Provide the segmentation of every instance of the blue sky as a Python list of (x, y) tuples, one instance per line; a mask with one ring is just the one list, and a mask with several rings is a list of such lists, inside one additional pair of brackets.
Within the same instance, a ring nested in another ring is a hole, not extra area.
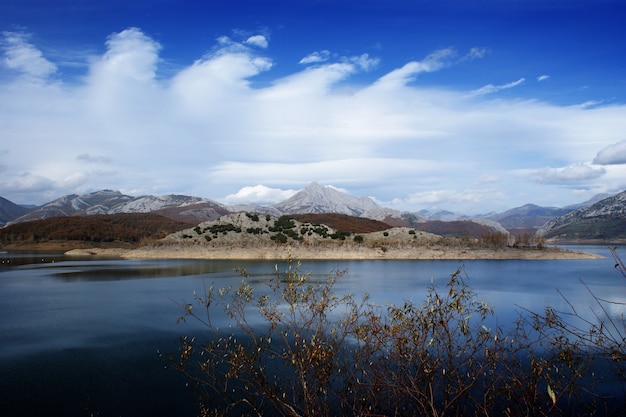
[(443, 209), (474, 214), (499, 211), (529, 203), (555, 207), (581, 202), (597, 194), (626, 190), (626, 55), (625, 2), (616, 0), (518, 0), (262, 1), (258, 0), (176, 1), (6, 0), (0, 3), (0, 196), (17, 203), (40, 204), (66, 194), (115, 189), (131, 195), (176, 193), (206, 197), (230, 204), (248, 202), (270, 203), (283, 200), (312, 181), (334, 186), (357, 196), (371, 196), (383, 206), (410, 211)]

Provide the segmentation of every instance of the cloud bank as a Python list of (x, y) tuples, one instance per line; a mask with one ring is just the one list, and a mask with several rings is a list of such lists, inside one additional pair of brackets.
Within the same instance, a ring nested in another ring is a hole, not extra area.
[(255, 186), (246, 186), (242, 188), (236, 193), (228, 195), (223, 199), (223, 202), (229, 205), (247, 204), (252, 203), (264, 205), (268, 205), (276, 202), (283, 201), (293, 196), (298, 190), (285, 190), (267, 187), (262, 185), (257, 185)]
[[(597, 193), (626, 187), (623, 133), (626, 129), (626, 106), (619, 104), (589, 107), (556, 105), (527, 97), (504, 98), (498, 93), (522, 91), (525, 77), (505, 84), (491, 83), (462, 91), (429, 84), (429, 75), (489, 58), (490, 52), (482, 46), (459, 52), (454, 48), (442, 48), (392, 69), (383, 69), (383, 59), (368, 54), (342, 55), (326, 50), (303, 52), (300, 70), (288, 74), (276, 72), (282, 63), (270, 56), (268, 36), (218, 37), (208, 53), (173, 72), (164, 72), (163, 46), (137, 27), (111, 34), (104, 42), (105, 52), (85, 58), (86, 72), (75, 78), (63, 77), (65, 68), (31, 44), (27, 33), (3, 32), (0, 83), (0, 136), (0, 195), (20, 203), (42, 203), (62, 195), (111, 188), (134, 195), (181, 193), (213, 198), (232, 203), (279, 201), (312, 181), (335, 185), (356, 195), (375, 196), (380, 202), (399, 209), (445, 208), (456, 211), (486, 211), (528, 203), (572, 202)], [(263, 76), (261, 87), (254, 81)]]
[(596, 156), (593, 161), (595, 164), (606, 165), (626, 164), (626, 139), (619, 142), (610, 145), (598, 152)]

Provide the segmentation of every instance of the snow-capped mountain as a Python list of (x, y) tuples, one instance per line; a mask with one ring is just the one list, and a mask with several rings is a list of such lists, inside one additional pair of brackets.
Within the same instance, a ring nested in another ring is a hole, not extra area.
[(433, 211), (425, 210), (421, 210), (417, 213), (422, 217), (429, 220), (450, 221), (455, 221), (466, 220), (470, 217), (461, 213), (452, 212), (444, 210)]
[[(570, 220), (565, 216), (551, 222), (556, 217), (570, 212), (575, 206), (562, 208), (542, 207), (530, 204), (500, 213), (492, 213), (482, 216), (472, 217), (458, 213), (441, 211), (437, 212), (403, 212), (379, 206), (372, 198), (352, 196), (331, 186), (323, 186), (314, 182), (301, 190), (289, 199), (273, 205), (263, 206), (254, 204), (230, 206), (222, 205), (210, 199), (183, 195), (165, 195), (159, 196), (147, 195), (136, 197), (125, 195), (118, 191), (104, 190), (82, 195), (73, 194), (65, 196), (33, 209), (20, 217), (7, 218), (6, 224), (60, 216), (127, 213), (143, 213), (152, 212), (179, 221), (197, 224), (204, 221), (213, 220), (227, 214), (239, 212), (253, 212), (278, 216), (288, 214), (318, 214), (333, 213), (378, 220), (393, 226), (420, 227), (419, 223), (432, 222), (448, 222), (450, 228), (465, 227), (461, 222), (473, 222), (499, 232), (510, 230), (527, 229), (532, 232), (547, 221), (542, 231), (561, 226)], [(594, 198), (577, 206), (589, 206), (598, 198)]]
[[(261, 213), (276, 216), (291, 214), (312, 214), (334, 213), (382, 221), (390, 225), (414, 227), (425, 220), (416, 213), (403, 212), (379, 206), (372, 198), (351, 196), (331, 186), (323, 186), (314, 182), (283, 202), (268, 206), (249, 205), (225, 206), (205, 198), (180, 195), (147, 196), (132, 197), (116, 191), (104, 190), (83, 195), (68, 195), (36, 208), (27, 214), (11, 221), (11, 223), (62, 216), (127, 213), (156, 213), (172, 219), (196, 224), (205, 221), (214, 220), (226, 214), (245, 211)], [(482, 221), (475, 221), (494, 230), (503, 231), (502, 227), (495, 222)]]
[(142, 213), (155, 212), (179, 220), (186, 220), (192, 222), (198, 219), (198, 222), (217, 218), (229, 212), (219, 204), (208, 199), (181, 195), (147, 196), (134, 197), (122, 194), (118, 191), (102, 190), (82, 195), (68, 195), (52, 201), (36, 208), (24, 215), (13, 219), (9, 224), (54, 217), (65, 216), (128, 213)]
[(148, 195), (144, 196), (136, 197), (122, 204), (117, 205), (111, 208), (107, 213), (140, 213), (151, 212), (170, 207), (182, 207), (207, 201), (207, 199), (196, 197), (181, 195), (165, 195), (159, 196)]
[(588, 207), (582, 208), (572, 211), (566, 215), (555, 218), (549, 221), (538, 230), (538, 234), (549, 237), (559, 237), (571, 239), (605, 239), (626, 238), (626, 190), (620, 193), (604, 199)]
[(67, 195), (35, 208), (28, 213), (11, 221), (10, 223), (16, 223), (26, 221), (42, 219), (53, 217), (79, 215), (107, 214), (111, 208), (126, 203), (134, 198), (123, 194), (118, 191), (104, 190), (95, 192), (82, 195), (73, 194)]
[(356, 197), (342, 192), (333, 187), (327, 186), (322, 186), (315, 181), (290, 198), (280, 203), (271, 206), (283, 214), (318, 213), (332, 213), (345, 214), (353, 216), (360, 217), (366, 212), (376, 210), (380, 208), (371, 198), (365, 197)]

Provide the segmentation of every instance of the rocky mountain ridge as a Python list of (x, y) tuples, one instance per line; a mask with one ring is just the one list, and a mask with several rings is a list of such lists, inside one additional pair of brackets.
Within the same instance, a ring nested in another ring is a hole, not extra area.
[(35, 208), (20, 216), (6, 221), (7, 225), (28, 221), (44, 219), (53, 217), (74, 216), (83, 216), (101, 214), (140, 213), (155, 213), (179, 221), (194, 223), (217, 218), (231, 212), (221, 205), (209, 199), (182, 195), (172, 195), (154, 196), (150, 195), (135, 197), (123, 194), (119, 191), (107, 190), (102, 190), (82, 195), (70, 194)]
[(508, 210), (504, 212), (492, 214), (488, 218), (499, 223), (504, 227), (508, 229), (529, 228), (539, 228), (548, 221), (560, 216), (562, 216), (570, 212), (573, 209), (554, 207), (543, 207), (533, 204), (526, 204), (526, 205)]
[(18, 205), (4, 198), (0, 197), (0, 227), (1, 227), (13, 219), (17, 218), (26, 214), (29, 210), (28, 208)]
[[(196, 224), (205, 221), (214, 220), (224, 215), (239, 212), (253, 212), (278, 216), (287, 214), (334, 213), (377, 220), (398, 227), (415, 227), (431, 222), (431, 227), (442, 231), (442, 222), (451, 234), (461, 234), (473, 229), (472, 234), (481, 232), (474, 225), (480, 225), (485, 231), (510, 232), (516, 233), (521, 230), (533, 234), (542, 225), (574, 210), (573, 208), (542, 207), (530, 204), (503, 212), (474, 217), (452, 212), (403, 212), (379, 206), (374, 200), (368, 197), (355, 197), (330, 186), (323, 186), (314, 182), (301, 190), (285, 201), (268, 206), (248, 205), (228, 206), (206, 198), (178, 195), (154, 196), (150, 195), (135, 197), (123, 194), (118, 191), (104, 190), (82, 195), (74, 194), (62, 197), (14, 217), (8, 216), (3, 223), (10, 224), (32, 220), (63, 216), (83, 216), (97, 214), (136, 213), (155, 213), (179, 221)], [(576, 205), (586, 207), (592, 203), (587, 203)], [(0, 214), (3, 206), (0, 200)]]
[(550, 220), (538, 229), (538, 234), (549, 238), (557, 237), (563, 239), (569, 239), (573, 240), (580, 239), (612, 240), (618, 238), (626, 238), (626, 191), (601, 200), (587, 207), (580, 208), (572, 211), (564, 215)]

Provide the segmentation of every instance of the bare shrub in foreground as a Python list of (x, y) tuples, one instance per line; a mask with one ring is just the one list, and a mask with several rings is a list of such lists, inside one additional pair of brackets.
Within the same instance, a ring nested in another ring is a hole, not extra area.
[[(284, 273), (277, 270), (265, 293), (256, 293), (248, 283), (250, 276), (242, 270), (243, 280), (238, 288), (210, 288), (192, 304), (183, 304), (183, 320), (193, 318), (202, 322), (209, 332), (207, 341), (182, 338), (180, 355), (171, 359), (172, 365), (190, 378), (199, 396), (201, 415), (364, 416), (445, 416), (610, 415), (624, 410), (624, 322), (597, 316), (598, 322), (587, 320), (574, 309), (564, 314), (549, 308), (543, 313), (523, 312), (511, 331), (505, 331), (495, 325), (492, 308), (479, 299), (467, 284), (461, 266), (442, 289), (432, 285), (423, 304), (406, 301), (403, 305), (377, 306), (365, 296), (339, 295), (332, 289), (342, 273), (331, 274), (322, 282), (317, 282), (290, 261)], [(221, 313), (229, 324), (221, 329), (215, 320)], [(600, 305), (605, 302), (591, 294)]]

